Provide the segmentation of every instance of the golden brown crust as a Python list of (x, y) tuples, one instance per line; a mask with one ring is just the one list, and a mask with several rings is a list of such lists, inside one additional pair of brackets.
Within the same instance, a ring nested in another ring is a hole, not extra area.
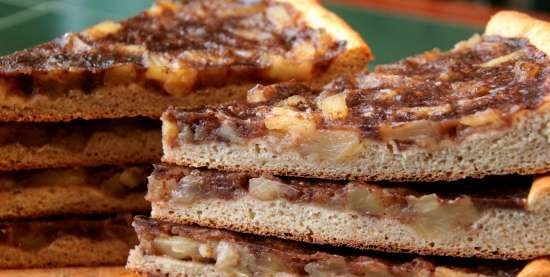
[(546, 277), (550, 276), (550, 259), (546, 258), (547, 259), (541, 259), (535, 260), (529, 263), (517, 276), (518, 277)]
[(362, 48), (365, 49), (365, 53), (369, 57), (371, 57), (371, 53), (369, 48), (358, 33), (351, 28), (346, 22), (333, 13), (324, 8), (317, 0), (278, 0), (278, 2), (285, 2), (291, 4), (294, 8), (302, 13), (305, 21), (313, 28), (323, 28), (338, 40), (342, 40), (347, 42), (346, 49)]
[(485, 32), (486, 35), (497, 35), (505, 37), (519, 37), (528, 39), (530, 43), (548, 55), (550, 55), (550, 23), (548, 22), (536, 19), (525, 14), (513, 11), (503, 11), (494, 15), (488, 23)]
[(528, 195), (527, 202), (527, 207), (530, 209), (534, 209), (538, 208), (542, 204), (547, 204), (542, 200), (546, 198), (550, 198), (550, 175), (544, 175), (535, 179), (532, 185)]

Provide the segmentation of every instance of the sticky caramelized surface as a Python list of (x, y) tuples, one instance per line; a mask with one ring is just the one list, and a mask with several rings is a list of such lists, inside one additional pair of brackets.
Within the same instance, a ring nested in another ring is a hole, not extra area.
[(445, 271), (457, 274), (471, 273), (486, 274), (492, 276), (515, 276), (522, 264), (514, 262), (501, 263), (497, 262), (483, 262), (476, 260), (457, 260), (453, 263), (440, 259), (427, 258), (423, 259), (419, 258), (414, 259), (408, 256), (386, 256), (379, 253), (361, 252), (349, 249), (336, 249), (314, 245), (302, 244), (270, 238), (263, 238), (225, 231), (153, 221), (139, 216), (133, 223), (146, 255), (153, 255), (166, 256), (180, 260), (191, 260), (203, 263), (213, 264), (217, 270), (230, 274), (264, 275), (289, 274), (280, 276), (389, 276), (393, 277), (406, 276), (446, 276), (441, 274)]
[(214, 86), (251, 80), (274, 80), (307, 79), (327, 66), (333, 58), (344, 50), (346, 42), (334, 40), (325, 30), (309, 27), (300, 13), (289, 4), (272, 1), (159, 1), (151, 8), (132, 18), (119, 22), (104, 22), (79, 33), (70, 33), (51, 42), (0, 58), (0, 93), (3, 87), (11, 93), (27, 94), (63, 92), (72, 89), (81, 89), (87, 92), (99, 86), (133, 82), (139, 82), (165, 93), (176, 95), (188, 94), (194, 87)]
[(445, 186), (436, 183), (408, 184), (381, 182), (377, 183), (333, 181), (290, 177), (261, 176), (235, 172), (222, 172), (214, 170), (185, 168), (175, 166), (161, 165), (156, 167), (150, 179), (150, 188), (146, 197), (149, 201), (161, 203), (173, 209), (185, 209), (204, 200), (219, 199), (229, 202), (245, 198), (263, 201), (284, 201), (290, 203), (321, 207), (332, 210), (363, 216), (395, 220), (410, 227), (421, 237), (429, 239), (450, 234), (455, 230), (470, 228), (474, 223), (484, 216), (485, 212), (492, 209), (515, 209), (527, 212), (534, 210), (543, 202), (526, 204), (533, 177), (523, 176), (489, 177), (482, 180), (469, 179), (455, 182), (446, 182)]
[[(297, 83), (291, 83), (257, 87), (248, 93), (248, 104), (233, 104), (214, 109), (193, 110), (171, 109), (165, 115), (165, 124), (177, 124), (177, 129), (183, 134), (178, 137), (180, 141), (195, 143), (217, 140), (233, 143), (245, 143), (247, 139), (269, 135), (286, 135), (310, 145), (323, 141), (329, 133), (331, 140), (352, 147), (344, 150), (354, 152), (353, 145), (365, 138), (397, 142), (401, 148), (411, 144), (428, 145), (434, 140), (462, 138), (478, 130), (497, 129), (509, 125), (514, 115), (522, 111), (539, 109), (548, 97), (550, 86), (550, 76), (549, 57), (528, 43), (525, 39), (494, 36), (475, 36), (468, 41), (462, 42), (449, 52), (440, 52), (436, 50), (376, 68), (373, 72), (341, 77), (318, 91)], [(177, 139), (167, 142), (177, 144)]]

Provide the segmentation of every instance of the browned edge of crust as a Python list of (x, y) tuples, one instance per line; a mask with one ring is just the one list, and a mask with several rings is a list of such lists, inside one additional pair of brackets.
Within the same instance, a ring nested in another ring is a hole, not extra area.
[(548, 55), (550, 55), (550, 23), (542, 20), (539, 20), (522, 13), (513, 11), (503, 11), (494, 15), (488, 23), (485, 32), (486, 35), (497, 35), (507, 37), (519, 37), (528, 39), (530, 43)]

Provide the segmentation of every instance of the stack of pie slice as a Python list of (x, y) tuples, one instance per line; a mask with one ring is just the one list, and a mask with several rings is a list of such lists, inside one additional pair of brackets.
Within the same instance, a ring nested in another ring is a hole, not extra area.
[(317, 87), (341, 72), (353, 72), (363, 69), (370, 59), (370, 51), (357, 34), (335, 16), (311, 1), (271, 1), (160, 1), (139, 15), (120, 22), (104, 22), (78, 33), (70, 33), (47, 43), (0, 58), (0, 206), (0, 268), (114, 264), (124, 264), (129, 250), (137, 241), (130, 225), (131, 215), (147, 212), (151, 207), (144, 199), (146, 178), (152, 171), (151, 163), (159, 162), (161, 154), (161, 132), (159, 116), (170, 105), (191, 107), (237, 100), (244, 101), (248, 90), (258, 83), (267, 84), (291, 80), (300, 80)]
[(371, 72), (344, 74), (321, 87), (295, 82), (256, 86), (247, 92), (247, 102), (189, 109), (178, 107), (168, 109), (162, 116), (163, 165), (157, 165), (149, 179), (147, 199), (152, 203), (152, 219), (139, 217), (133, 222), (141, 243), (130, 254), (127, 267), (136, 273), (151, 277), (240, 276), (436, 276), (550, 276), (550, 261), (543, 257), (550, 255), (550, 177), (544, 174), (550, 170), (550, 24), (513, 12), (500, 12), (491, 19), (484, 34), (459, 43), (449, 52), (433, 51), (378, 67)]

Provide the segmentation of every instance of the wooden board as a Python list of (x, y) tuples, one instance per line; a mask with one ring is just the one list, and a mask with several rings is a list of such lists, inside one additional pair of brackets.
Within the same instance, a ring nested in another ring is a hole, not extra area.
[(138, 277), (138, 276), (128, 272), (122, 267), (97, 267), (89, 268), (83, 267), (76, 267), (72, 268), (51, 268), (33, 269), (11, 270), (0, 270), (0, 276), (3, 277)]

